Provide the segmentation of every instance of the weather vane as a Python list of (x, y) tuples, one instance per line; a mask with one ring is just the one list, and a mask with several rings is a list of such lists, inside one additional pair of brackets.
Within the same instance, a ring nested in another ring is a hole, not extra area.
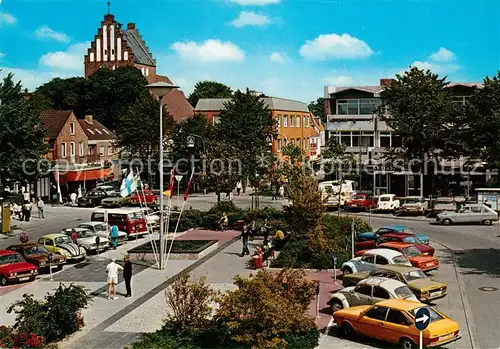
[(109, 0), (107, 1), (108, 9), (108, 16), (110, 13), (110, 7), (111, 3)]

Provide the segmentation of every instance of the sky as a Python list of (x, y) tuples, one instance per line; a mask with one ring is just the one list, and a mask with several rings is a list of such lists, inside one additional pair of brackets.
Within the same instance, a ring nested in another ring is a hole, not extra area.
[[(378, 85), (380, 78), (389, 78), (413, 66), (431, 70), (451, 81), (481, 82), (484, 77), (495, 75), (500, 68), (500, 0), (208, 0), (111, 0), (111, 12), (121, 24), (134, 22), (157, 61), (158, 73), (167, 76), (188, 95), (199, 80), (216, 80), (237, 89), (249, 88), (273, 96), (309, 102), (323, 96), (324, 86)], [(55, 77), (83, 76), (83, 57), (107, 11), (107, 0), (0, 0), (0, 75), (12, 72), (30, 91)]]

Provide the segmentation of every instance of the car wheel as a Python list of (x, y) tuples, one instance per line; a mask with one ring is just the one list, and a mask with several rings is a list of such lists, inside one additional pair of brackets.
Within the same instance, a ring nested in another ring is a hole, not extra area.
[(8, 281), (6, 277), (2, 275), (0, 275), (0, 285), (5, 286), (8, 284)]
[(416, 345), (411, 339), (407, 338), (402, 338), (400, 341), (401, 348), (404, 349), (415, 349), (416, 347)]
[(346, 338), (350, 338), (354, 336), (355, 332), (351, 325), (349, 323), (345, 322), (341, 324), (342, 335)]
[(442, 225), (449, 225), (451, 224), (451, 220), (449, 219), (443, 219), (442, 221)]
[(332, 307), (332, 311), (335, 312), (339, 310), (345, 309), (344, 308), (343, 304), (340, 300), (334, 299), (336, 300), (332, 300), (331, 307)]
[(353, 272), (353, 271), (350, 267), (346, 267), (342, 269), (343, 274), (345, 275), (352, 274)]
[(32, 277), (28, 280), (31, 282), (35, 281), (36, 277)]
[(491, 225), (492, 224), (492, 220), (486, 219), (488, 220), (484, 220), (481, 222), (485, 225)]

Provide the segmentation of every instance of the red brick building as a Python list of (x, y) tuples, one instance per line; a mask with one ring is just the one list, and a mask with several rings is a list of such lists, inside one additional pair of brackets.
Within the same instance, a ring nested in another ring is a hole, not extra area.
[[(113, 15), (107, 13), (104, 18), (98, 31), (94, 38), (88, 51), (84, 58), (85, 70), (85, 77), (88, 77), (102, 67), (106, 67), (113, 70), (118, 67), (129, 66), (134, 66), (141, 71), (149, 83), (161, 82), (174, 83), (166, 76), (158, 75), (156, 61), (136, 27), (135, 23), (129, 23), (125, 29), (116, 21)], [(163, 100), (168, 111), (176, 121), (180, 121), (193, 115), (193, 108), (187, 100), (182, 91), (178, 90), (172, 90)]]

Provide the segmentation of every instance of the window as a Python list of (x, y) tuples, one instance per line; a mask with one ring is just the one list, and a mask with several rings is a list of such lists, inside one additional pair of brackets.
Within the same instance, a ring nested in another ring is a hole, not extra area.
[(99, 129), (95, 129), (95, 132), (99, 133), (97, 134), (102, 134), (100, 130)]
[(392, 134), (391, 137), (391, 147), (402, 147), (402, 140), (401, 136)]
[(370, 115), (374, 113), (381, 104), (380, 99), (351, 99), (349, 100), (338, 100), (337, 105), (337, 114), (342, 115)]
[(87, 129), (87, 131), (93, 135), (94, 135), (94, 131), (90, 130), (92, 129)]
[(377, 256), (376, 259), (376, 264), (381, 265), (387, 265), (389, 264), (388, 260), (384, 257), (380, 256)]
[(84, 156), (84, 144), (85, 143), (81, 142), (79, 144), (79, 156)]
[(471, 209), (472, 213), (481, 213), (481, 208), (476, 206), (472, 206)]
[(414, 246), (410, 246), (402, 249), (405, 256), (412, 257), (422, 256), (420, 250)]
[(457, 111), (461, 111), (461, 109), (465, 106), (467, 101), (470, 97), (471, 96), (454, 96), (452, 102), (455, 110)]
[(70, 144), (70, 156), (73, 157), (75, 156), (75, 144), (76, 143), (72, 142)]
[(395, 309), (390, 309), (386, 321), (391, 323), (400, 325), (409, 326), (411, 325), (411, 321), (400, 311), (394, 310)]
[(294, 127), (294, 121), (295, 119), (293, 115), (290, 115), (290, 127)]
[(391, 146), (391, 136), (390, 132), (381, 132), (380, 135), (380, 147), (382, 147), (387, 148)]
[(70, 135), (75, 135), (75, 124), (74, 122), (70, 122)]
[(367, 312), (365, 316), (369, 317), (369, 318), (378, 320), (385, 321), (386, 316), (387, 312), (388, 309), (384, 307), (374, 306), (372, 309)]
[(287, 147), (288, 143), (288, 139), (286, 137), (284, 140), (284, 147)]
[(110, 134), (106, 129), (102, 129), (102, 131), (108, 135)]
[(366, 132), (354, 131), (352, 132), (341, 132), (336, 135), (340, 138), (339, 141), (340, 143), (348, 147), (355, 147), (359, 146), (364, 147), (374, 147), (374, 132)]
[(355, 288), (355, 292), (361, 294), (368, 296), (371, 296), (372, 291), (372, 287), (367, 285), (360, 285)]
[(403, 276), (407, 282), (409, 282), (420, 279), (427, 279), (427, 276), (420, 270), (414, 270), (403, 274)]
[[(444, 319), (443, 316), (436, 311), (430, 307), (426, 307), (427, 309), (430, 313), (430, 323), (437, 321), (443, 320)], [(410, 312), (413, 317), (415, 317), (416, 313), (417, 310), (421, 308), (420, 307), (412, 310)]]
[(300, 123), (301, 116), (296, 116), (296, 127), (299, 127), (300, 129), (301, 121)]
[(374, 145), (374, 136), (373, 132), (362, 132), (360, 136), (360, 142), (359, 146), (364, 147), (373, 147)]
[(394, 292), (398, 298), (405, 299), (410, 297), (414, 295), (413, 294), (411, 290), (406, 286), (400, 286), (394, 290)]
[(373, 290), (373, 297), (381, 299), (390, 299), (390, 295), (389, 294), (386, 290), (381, 287), (377, 286), (375, 286)]
[(397, 256), (393, 258), (393, 263), (396, 264), (404, 264), (408, 263), (408, 259), (405, 256), (401, 255), (402, 256)]
[(104, 156), (105, 148), (104, 146), (100, 146), (100, 155), (103, 156)]
[(361, 261), (366, 262), (364, 263), (369, 263), (374, 264), (375, 258), (375, 256), (373, 255), (366, 254), (362, 257)]
[(346, 146), (351, 146), (351, 134), (349, 133), (341, 133), (340, 136), (340, 143)]
[(298, 138), (296, 140), (296, 145), (297, 147), (301, 147), (301, 140), (302, 139)]
[(277, 126), (280, 127), (281, 127), (282, 120), (282, 116), (281, 115), (277, 115)]
[(283, 140), (279, 139), (277, 141), (277, 151), (280, 152), (282, 147), (282, 141)]
[(284, 115), (283, 118), (283, 127), (288, 127), (288, 115)]
[(113, 146), (109, 145), (107, 147), (107, 155), (112, 155), (113, 152), (112, 147)]
[(54, 245), (53, 241), (49, 239), (46, 239), (45, 241), (45, 245), (52, 246)]
[(67, 156), (66, 151), (67, 151), (66, 147), (66, 143), (64, 142), (62, 143), (61, 144), (61, 157), (65, 157)]

